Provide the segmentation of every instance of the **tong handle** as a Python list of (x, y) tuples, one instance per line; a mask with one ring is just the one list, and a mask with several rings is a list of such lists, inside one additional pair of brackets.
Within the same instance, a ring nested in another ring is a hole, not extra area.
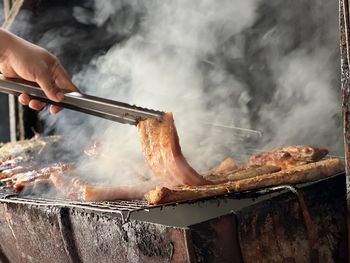
[(114, 121), (127, 124), (136, 125), (141, 120), (149, 118), (155, 118), (159, 120), (163, 117), (164, 112), (147, 109), (124, 103), (76, 92), (64, 93), (64, 102), (56, 102), (49, 99), (47, 97), (41, 88), (34, 86), (34, 84), (21, 83), (2, 79), (0, 79), (0, 92), (2, 92), (18, 96), (23, 93), (28, 94), (32, 100), (33, 99), (50, 104), (100, 117)]

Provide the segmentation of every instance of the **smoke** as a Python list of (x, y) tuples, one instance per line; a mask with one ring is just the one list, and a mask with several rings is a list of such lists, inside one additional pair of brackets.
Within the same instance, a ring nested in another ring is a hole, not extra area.
[[(62, 52), (67, 43), (74, 43), (79, 47), (74, 50), (82, 67), (74, 67), (73, 81), (87, 93), (154, 109), (173, 112), (183, 151), (187, 159), (196, 169), (206, 170), (228, 156), (244, 160), (252, 149), (264, 149), (297, 143), (302, 143), (327, 147), (337, 154), (342, 153), (342, 141), (340, 115), (337, 3), (332, 1), (227, 0), (218, 1), (206, 0), (187, 1), (177, 0), (164, 2), (159, 0), (145, 1), (89, 1), (90, 5), (75, 6), (72, 10), (74, 20), (89, 28), (94, 27), (89, 36), (76, 29), (66, 29), (63, 40), (60, 27), (49, 30), (36, 42), (49, 47), (54, 53)], [(132, 182), (136, 175), (147, 173), (143, 158), (136, 128), (66, 111), (58, 116), (53, 117), (43, 113), (47, 129), (65, 135), (72, 149), (93, 141), (99, 141), (103, 157), (94, 160), (82, 158), (80, 164), (84, 173), (102, 176), (116, 182)], [(81, 63), (83, 53), (99, 49), (95, 42), (115, 43), (109, 49), (90, 58), (89, 63)]]
[[(206, 170), (227, 156), (227, 151), (222, 151), (232, 144), (232, 134), (203, 124), (203, 122), (227, 123), (240, 126), (246, 117), (247, 109), (241, 97), (244, 90), (242, 84), (226, 71), (220, 61), (210, 61), (211, 57), (227, 46), (231, 36), (239, 33), (254, 22), (256, 1), (239, 2), (223, 1), (219, 4), (212, 1), (174, 1), (166, 4), (161, 1), (152, 1), (145, 5), (134, 3), (132, 7), (141, 13), (138, 31), (125, 41), (114, 46), (104, 55), (92, 60), (90, 65), (73, 77), (73, 81), (81, 87), (85, 87), (85, 92), (113, 99), (160, 110), (173, 112), (184, 152), (191, 164), (198, 169)], [(95, 119), (91, 119), (89, 124), (81, 124), (72, 130), (85, 131), (94, 127), (93, 137), (101, 143), (101, 151), (107, 156), (96, 160), (83, 160), (81, 164), (85, 172), (93, 170), (108, 176), (114, 176), (124, 182), (136, 172), (129, 167), (143, 167), (144, 162), (136, 128)], [(55, 124), (59, 133), (67, 133), (67, 118), (62, 114)], [(106, 20), (106, 13), (102, 12), (100, 18), (93, 17), (94, 21)], [(237, 105), (231, 98), (238, 98)]]
[(337, 133), (338, 129), (336, 127), (337, 122), (336, 113), (340, 111), (340, 98), (332, 91), (330, 82), (331, 78), (327, 62), (330, 60), (328, 51), (320, 49), (307, 55), (304, 50), (299, 50), (286, 57), (278, 63), (280, 70), (276, 70), (278, 75), (276, 81), (278, 88), (273, 97), (272, 101), (261, 109), (260, 114), (269, 125), (274, 128), (274, 138), (268, 143), (266, 147), (276, 146), (284, 144), (288, 141), (295, 143), (307, 143), (313, 145), (326, 145), (334, 150), (334, 146), (341, 141), (341, 133)]
[[(313, 1), (308, 4), (303, 1), (297, 1), (292, 4), (280, 5), (273, 7), (269, 7), (268, 12), (275, 14), (276, 24), (269, 29), (265, 30), (258, 44), (265, 50), (268, 64), (273, 81), (274, 91), (269, 95), (271, 99), (260, 106), (258, 115), (260, 124), (265, 133), (271, 133), (271, 137), (265, 137), (262, 144), (266, 148), (270, 148), (293, 143), (303, 143), (328, 147), (335, 154), (343, 155), (341, 124), (341, 98), (340, 94), (338, 41), (339, 37), (338, 28), (338, 18), (331, 12), (337, 12), (337, 4), (321, 1)], [(308, 18), (301, 19), (301, 15)]]

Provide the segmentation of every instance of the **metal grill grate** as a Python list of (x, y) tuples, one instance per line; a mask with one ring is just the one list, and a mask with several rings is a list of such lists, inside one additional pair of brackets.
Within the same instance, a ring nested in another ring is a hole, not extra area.
[(145, 210), (156, 207), (147, 204), (146, 200), (129, 200), (131, 201), (118, 200), (111, 202), (107, 201), (101, 202), (92, 202), (72, 201), (64, 199), (57, 198), (53, 199), (48, 198), (25, 196), (27, 197), (21, 197), (14, 191), (10, 189), (6, 188), (0, 188), (0, 202), (7, 203), (13, 203), (30, 205), (43, 206), (48, 206), (67, 207), (106, 213), (115, 213), (121, 215), (124, 220), (128, 219), (131, 212)]

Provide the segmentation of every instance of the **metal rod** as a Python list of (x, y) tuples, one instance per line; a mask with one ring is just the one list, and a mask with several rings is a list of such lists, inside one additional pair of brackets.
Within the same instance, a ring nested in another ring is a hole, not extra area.
[(213, 123), (202, 121), (201, 120), (201, 124), (210, 126), (220, 128), (233, 130), (238, 131), (245, 133), (253, 134), (259, 137), (262, 137), (263, 135), (263, 133), (261, 131), (249, 129), (248, 128), (236, 127), (231, 125), (227, 125), (223, 124)]
[(18, 141), (17, 140), (17, 134), (16, 115), (16, 101), (14, 96), (10, 94), (8, 97), (9, 116), (10, 140), (12, 142)]

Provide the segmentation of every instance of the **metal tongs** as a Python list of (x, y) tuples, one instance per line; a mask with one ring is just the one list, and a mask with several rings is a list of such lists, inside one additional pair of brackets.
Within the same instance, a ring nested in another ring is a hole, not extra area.
[(89, 95), (77, 92), (64, 93), (64, 102), (55, 102), (50, 100), (40, 88), (33, 83), (10, 79), (5, 79), (0, 75), (0, 92), (18, 96), (23, 93), (28, 94), (33, 99), (50, 104), (69, 109), (85, 113), (121, 123), (135, 125), (137, 125), (139, 121), (149, 118), (155, 118), (161, 121), (164, 112), (154, 110), (140, 107), (120, 102)]

